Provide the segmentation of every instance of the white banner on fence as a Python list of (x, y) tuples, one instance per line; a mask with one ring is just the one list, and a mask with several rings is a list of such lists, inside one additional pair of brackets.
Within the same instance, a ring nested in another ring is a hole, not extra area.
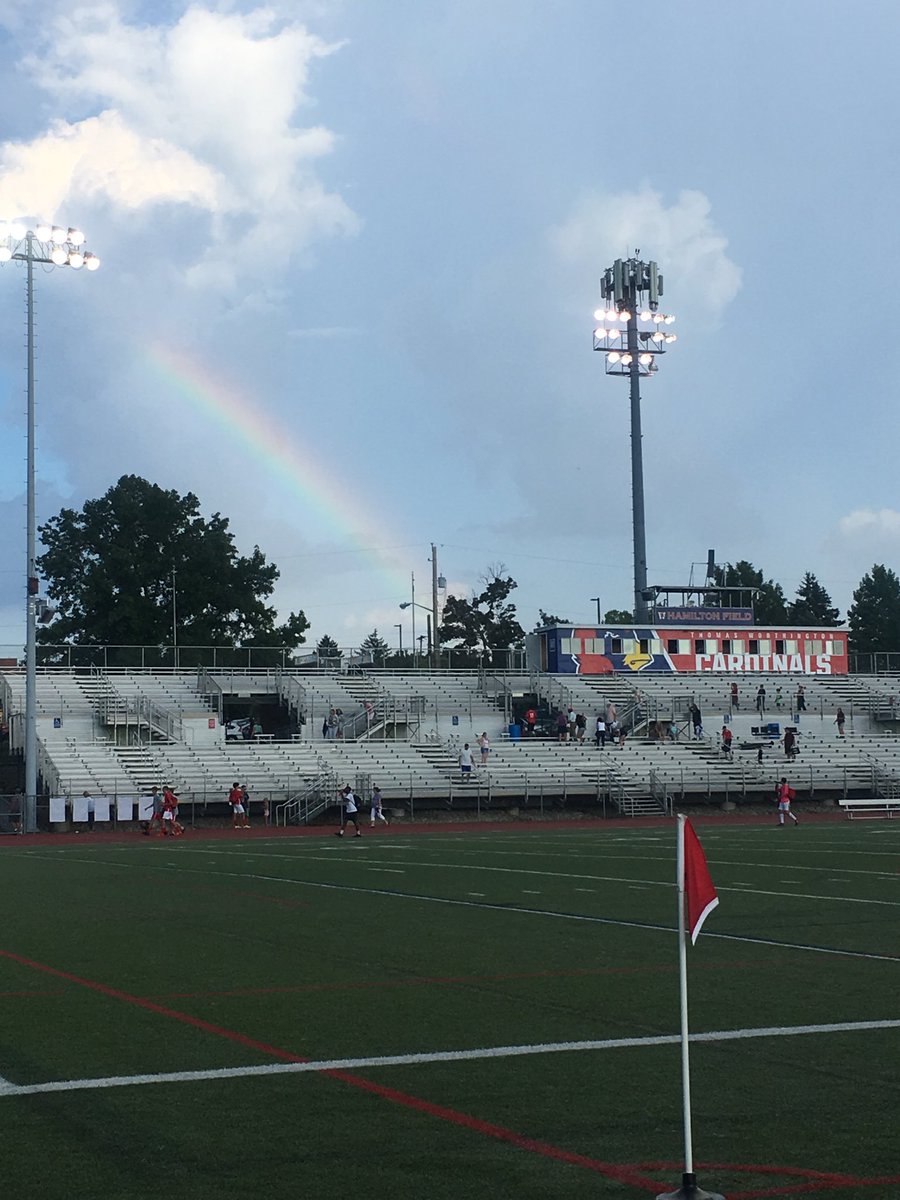
[(66, 796), (59, 797), (51, 797), (49, 802), (50, 810), (50, 823), (64, 823), (66, 820)]

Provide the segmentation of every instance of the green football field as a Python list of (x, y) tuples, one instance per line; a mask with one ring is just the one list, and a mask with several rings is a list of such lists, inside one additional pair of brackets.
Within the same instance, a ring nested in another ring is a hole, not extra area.
[[(415, 1199), (653, 1197), (680, 1182), (682, 1151), (674, 824), (654, 828), (614, 823), (383, 831), (357, 839), (242, 833), (168, 841), (107, 836), (9, 840), (0, 847), (3, 922), (0, 943), (0, 1102), (5, 1195), (46, 1200), (246, 1200), (250, 1197)], [(806, 822), (795, 828), (747, 819), (696, 824), (721, 901), (689, 955), (694, 1154), (700, 1183), (732, 1200), (784, 1196), (898, 1200), (900, 1190), (900, 822)]]

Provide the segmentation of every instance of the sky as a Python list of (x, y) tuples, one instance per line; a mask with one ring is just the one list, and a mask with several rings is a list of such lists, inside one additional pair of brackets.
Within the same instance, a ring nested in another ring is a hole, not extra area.
[[(240, 553), (258, 547), (282, 572), (272, 600), (282, 616), (302, 609), (312, 625), (306, 638), (356, 646), (374, 627), (392, 646), (413, 636), (406, 599), (430, 606), (431, 543), (449, 593), (468, 596), (499, 566), (519, 583), (513, 595), (523, 627), (533, 629), (540, 609), (581, 624), (608, 609), (633, 606), (628, 382), (606, 376), (591, 337), (603, 269), (634, 252), (659, 263), (679, 339), (641, 390), (649, 583), (699, 582), (710, 547), (720, 563), (748, 559), (793, 596), (805, 571), (813, 571), (843, 613), (873, 562), (900, 567), (896, 389), (889, 323), (900, 266), (897, 135), (899, 6), (887, 0), (816, 0), (616, 4), (569, 0), (273, 0), (269, 3), (71, 2), (0, 0), (0, 216), (81, 227), (100, 271), (39, 270), (36, 277), (37, 521), (101, 495), (125, 473), (198, 496), (203, 515), (227, 515)], [(25, 585), (25, 282), (21, 263), (0, 266), (0, 646), (22, 647)]]

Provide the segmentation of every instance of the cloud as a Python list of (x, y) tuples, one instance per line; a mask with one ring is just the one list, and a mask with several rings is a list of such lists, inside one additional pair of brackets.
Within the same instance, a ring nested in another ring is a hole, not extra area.
[(30, 141), (0, 144), (0, 209), (5, 215), (55, 218), (68, 205), (80, 215), (91, 201), (133, 214), (165, 204), (185, 205), (207, 217), (207, 230), (192, 261), (186, 261), (186, 279), (197, 286), (231, 287), (241, 273), (262, 277), (324, 237), (356, 232), (358, 220), (341, 196), (327, 188), (316, 171), (320, 160), (333, 152), (338, 138), (321, 123), (299, 124), (298, 111), (312, 104), (308, 86), (314, 63), (338, 51), (300, 24), (280, 20), (269, 8), (230, 14), (190, 6), (173, 25), (127, 25), (111, 3), (59, 13), (48, 25), (46, 41), (24, 61), (24, 68), (60, 114), (50, 128)]
[(643, 258), (658, 261), (663, 272), (678, 280), (678, 295), (705, 313), (708, 320), (715, 321), (741, 288), (741, 269), (726, 255), (727, 239), (712, 222), (710, 200), (699, 190), (683, 190), (674, 204), (667, 206), (660, 194), (647, 186), (635, 192), (595, 192), (585, 195), (562, 224), (551, 230), (551, 242), (563, 262), (589, 263), (592, 270), (610, 265), (616, 258), (632, 256), (637, 248)]
[(900, 537), (900, 511), (883, 508), (878, 510), (868, 509), (857, 509), (839, 520), (838, 529), (843, 536), (855, 539), (862, 537), (867, 539), (873, 536), (895, 538)]

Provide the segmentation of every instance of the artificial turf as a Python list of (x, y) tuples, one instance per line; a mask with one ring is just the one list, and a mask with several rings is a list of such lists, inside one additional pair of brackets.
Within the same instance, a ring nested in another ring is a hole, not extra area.
[[(371, 1063), (329, 1071), (112, 1085), (113, 1078), (501, 1047), (675, 1035), (679, 1021), (673, 828), (609, 824), (439, 831), (414, 837), (398, 827), (363, 839), (188, 836), (176, 842), (93, 838), (1, 847), (0, 1074), (11, 1085), (106, 1079), (100, 1086), (26, 1094), (0, 1090), (5, 1129), (4, 1178), (9, 1196), (122, 1200), (318, 1197), (651, 1197), (679, 1182), (682, 1147), (679, 1047), (673, 1043), (395, 1065)], [(691, 1031), (727, 1031), (896, 1020), (900, 977), (900, 829), (888, 822), (805, 824), (799, 829), (747, 821), (698, 827), (721, 900), (689, 956)], [(701, 1181), (735, 1200), (777, 1195), (898, 1200), (898, 1027), (696, 1042), (691, 1049), (694, 1145)]]

